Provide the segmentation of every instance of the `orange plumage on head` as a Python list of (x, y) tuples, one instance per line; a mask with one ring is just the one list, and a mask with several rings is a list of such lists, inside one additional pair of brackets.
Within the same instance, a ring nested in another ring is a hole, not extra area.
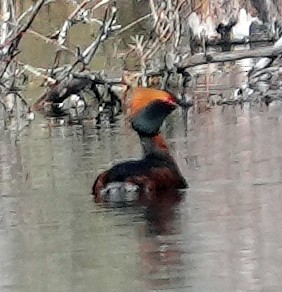
[(152, 102), (158, 100), (160, 100), (168, 102), (175, 102), (175, 98), (172, 95), (165, 91), (148, 88), (140, 87), (136, 87), (138, 88), (133, 89), (129, 106), (130, 111), (129, 115), (132, 117), (136, 115), (139, 111), (143, 109)]

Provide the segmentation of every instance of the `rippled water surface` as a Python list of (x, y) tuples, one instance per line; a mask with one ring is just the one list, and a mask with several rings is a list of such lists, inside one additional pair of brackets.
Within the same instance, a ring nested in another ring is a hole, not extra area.
[(128, 131), (121, 120), (115, 128), (98, 130), (90, 124), (84, 126), (49, 128), (44, 127), (46, 121), (40, 117), (15, 140), (12, 133), (1, 131), (0, 139), (0, 291), (198, 291), (279, 291), (282, 286), (281, 274), (282, 252), (282, 130), (282, 118), (279, 109), (255, 109), (226, 107), (223, 112), (221, 108), (199, 115), (190, 115), (187, 122), (180, 111), (172, 116), (164, 129), (174, 156), (190, 186), (182, 202), (174, 203), (168, 200), (159, 206), (110, 209), (95, 204), (90, 194), (94, 179), (101, 170), (107, 168), (115, 161), (138, 156), (140, 152), (137, 138)]

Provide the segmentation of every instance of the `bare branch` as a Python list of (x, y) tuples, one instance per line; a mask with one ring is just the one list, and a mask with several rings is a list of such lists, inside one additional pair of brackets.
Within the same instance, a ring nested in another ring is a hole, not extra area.
[(150, 6), (154, 20), (154, 25), (156, 23), (158, 18), (155, 7), (154, 0), (150, 0)]
[(122, 33), (131, 28), (137, 24), (143, 21), (152, 16), (152, 14), (150, 13), (146, 15), (142, 17), (141, 17), (127, 25), (121, 29), (120, 30), (117, 34), (118, 35), (122, 34)]
[(75, 18), (81, 11), (84, 12), (83, 9), (91, 0), (85, 0), (80, 4), (78, 5), (76, 9), (72, 12), (64, 23), (60, 31), (58, 38), (58, 44), (62, 46), (65, 42), (67, 37), (67, 34), (69, 30), (74, 24), (74, 20)]
[[(65, 44), (67, 37), (69, 31), (72, 26), (80, 22), (95, 22), (102, 26), (103, 26), (104, 22), (96, 19), (97, 18), (88, 19), (88, 10), (84, 9), (85, 6), (89, 3), (93, 1), (94, 2), (93, 0), (86, 0), (82, 1), (79, 5), (76, 1), (72, 0), (71, 3), (77, 6), (75, 10), (72, 12), (64, 23), (61, 29), (59, 30), (57, 40), (59, 46), (63, 46)], [(109, 2), (109, 0), (102, 0), (93, 7), (92, 8), (92, 12), (102, 6)], [(58, 50), (55, 57), (53, 67), (56, 67), (58, 63), (61, 54), (60, 50)], [(80, 59), (83, 56), (79, 56)]]
[[(83, 52), (73, 66), (73, 67), (80, 62), (82, 62), (84, 66), (85, 65), (89, 65), (99, 46), (101, 42), (103, 42), (109, 35), (113, 30), (112, 27), (113, 24), (116, 19), (117, 8), (113, 5), (110, 9), (109, 6), (106, 11), (104, 20), (103, 25), (101, 28), (101, 32), (100, 33), (97, 37)], [(106, 20), (109, 9), (111, 11), (111, 15), (109, 19), (107, 20)]]
[(101, 0), (100, 2), (95, 5), (91, 8), (92, 12), (98, 9), (104, 5), (109, 3), (111, 1), (109, 0)]
[[(35, 4), (32, 5), (19, 16), (16, 21), (17, 21), (17, 24), (21, 24), (20, 23), (27, 15), (33, 11)], [(47, 1), (43, 4), (46, 5), (47, 5), (53, 2), (55, 2), (55, 0), (45, 0)]]
[(56, 80), (52, 78), (47, 75), (46, 75), (41, 72), (40, 73), (40, 69), (34, 67), (28, 64), (25, 64), (19, 61), (17, 61), (15, 62), (22, 66), (23, 70), (21, 71), (23, 72), (27, 71), (33, 74), (37, 77), (40, 77), (44, 79), (50, 84), (55, 84), (56, 82)]
[(5, 72), (13, 59), (19, 52), (16, 52), (17, 49), (21, 39), (23, 35), (28, 29), (31, 25), (34, 20), (40, 9), (44, 4), (46, 0), (38, 0), (34, 6), (30, 16), (29, 17), (26, 23), (21, 26), (17, 29), (13, 33), (10, 38), (5, 41), (5, 44), (0, 45), (0, 57), (2, 52), (2, 56), (8, 56), (5, 66), (0, 75), (0, 79), (2, 78)]
[(30, 28), (27, 32), (36, 36), (40, 38), (46, 42), (47, 43), (49, 43), (53, 45), (59, 49), (63, 49), (63, 50), (67, 51), (73, 55), (75, 55), (75, 52), (70, 49), (67, 47), (63, 45), (59, 45), (56, 41), (45, 36), (31, 29)]

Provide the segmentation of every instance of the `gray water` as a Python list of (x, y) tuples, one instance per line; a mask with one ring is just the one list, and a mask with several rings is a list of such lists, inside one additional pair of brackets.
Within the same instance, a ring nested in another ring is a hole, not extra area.
[(12, 132), (1, 131), (0, 139), (0, 291), (183, 291), (281, 291), (282, 239), (281, 225), (282, 215), (282, 118), (280, 109), (226, 107), (214, 109), (201, 115), (189, 113), (187, 121), (180, 110), (173, 115), (164, 129), (174, 156), (182, 172), (189, 182), (190, 186), (181, 202), (148, 208), (142, 207), (132, 207), (116, 209), (105, 208), (94, 203), (90, 194), (93, 182), (98, 173), (116, 161), (139, 156), (140, 150), (137, 137), (126, 128), (122, 120), (118, 122), (116, 127), (98, 130), (90, 123), (81, 126), (48, 128), (44, 117), (37, 115), (37, 119), (15, 139)]

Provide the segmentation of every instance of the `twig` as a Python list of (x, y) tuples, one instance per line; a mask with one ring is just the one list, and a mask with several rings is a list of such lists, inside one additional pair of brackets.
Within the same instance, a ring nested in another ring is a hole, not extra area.
[(55, 84), (56, 82), (56, 80), (45, 74), (41, 73), (39, 69), (32, 66), (28, 64), (25, 64), (19, 61), (15, 61), (15, 62), (23, 67), (23, 73), (26, 70), (38, 77), (42, 77), (44, 79), (50, 84)]
[(92, 12), (98, 9), (104, 5), (109, 3), (111, 1), (109, 0), (101, 0), (100, 2), (95, 5), (95, 6), (91, 8)]
[(181, 32), (181, 26), (179, 13), (176, 13), (175, 18), (175, 36), (174, 43), (173, 45), (175, 49), (177, 48), (180, 42)]
[(153, 15), (151, 14), (153, 13), (150, 13), (146, 15), (141, 17), (127, 25), (120, 30), (119, 31), (116, 35), (116, 36), (121, 34), (127, 30), (131, 28), (137, 24), (143, 21)]
[(60, 49), (62, 49), (66, 51), (67, 51), (73, 55), (76, 55), (74, 51), (73, 51), (67, 47), (63, 45), (59, 45), (57, 42), (57, 41), (51, 39), (31, 29), (30, 29), (26, 32), (32, 34), (33, 34), (38, 37), (45, 41), (47, 43), (49, 43), (55, 46)]
[[(93, 0), (84, 0), (81, 4), (77, 4), (77, 2), (75, 2), (77, 5), (76, 9), (70, 14), (68, 18), (64, 23), (62, 27), (59, 31), (58, 37), (58, 41), (57, 41), (60, 46), (63, 46), (66, 40), (68, 32), (72, 26), (76, 23), (83, 21), (86, 21), (86, 16), (84, 15), (87, 11), (83, 8)], [(91, 8), (92, 12), (102, 6), (109, 2), (109, 0), (102, 0), (93, 7)], [(55, 56), (53, 67), (54, 69), (58, 65), (60, 56), (61, 54), (60, 50), (58, 50)], [(81, 61), (80, 59), (84, 57), (85, 56), (80, 55), (78, 58), (77, 63), (76, 61), (73, 67)], [(102, 26), (104, 25), (104, 21), (96, 20), (95, 18), (95, 22), (97, 22)], [(82, 16), (84, 16), (77, 19), (79, 13)]]
[(0, 80), (2, 78), (10, 63), (15, 56), (15, 52), (17, 49), (21, 39), (23, 35), (28, 29), (31, 25), (39, 11), (41, 7), (42, 7), (46, 0), (38, 0), (34, 6), (30, 16), (29, 17), (26, 23), (21, 26), (16, 31), (14, 36), (13, 34), (11, 38), (7, 40), (5, 44), (0, 46), (0, 50), (4, 49), (4, 48), (8, 47), (7, 54), (8, 52), (9, 58), (5, 67), (0, 76)]
[[(67, 19), (64, 23), (58, 34), (57, 41), (58, 45), (62, 47), (65, 43), (67, 38), (68, 33), (71, 27), (75, 24), (84, 21), (90, 22), (87, 18), (87, 10), (84, 9), (85, 6), (93, 0), (84, 0), (79, 4), (75, 1), (73, 2), (72, 0), (72, 4), (76, 4), (77, 6), (75, 10), (69, 15)], [(61, 56), (61, 50), (59, 49), (56, 53), (53, 64), (53, 68), (54, 68), (58, 65), (60, 56)], [(99, 4), (101, 4), (102, 0)]]
[(79, 4), (77, 8), (69, 15), (68, 20), (70, 20), (74, 19), (77, 15), (89, 2), (94, 1), (92, 0), (85, 0), (80, 3), (82, 4)]
[(150, 6), (154, 20), (154, 24), (157, 22), (158, 18), (155, 7), (154, 0), (150, 0)]
[[(17, 25), (18, 24), (22, 21), (22, 19), (26, 17), (26, 15), (33, 11), (35, 4), (32, 5), (19, 16), (16, 21), (17, 21)], [(44, 5), (48, 5), (50, 3), (55, 2), (55, 0), (46, 0), (46, 3), (45, 1)]]
[(68, 31), (72, 27), (74, 23), (74, 19), (78, 14), (91, 0), (85, 0), (72, 12), (64, 23), (60, 31), (58, 38), (58, 43), (59, 45), (63, 45), (65, 43)]
[[(114, 22), (116, 18), (117, 9), (114, 5), (110, 8), (108, 7), (106, 11), (103, 23), (103, 26), (101, 27), (101, 31), (99, 35), (97, 37), (83, 52), (79, 57), (77, 61), (73, 64), (72, 68), (74, 68), (77, 64), (81, 62), (85, 67), (85, 65), (89, 65), (99, 46), (101, 42), (103, 42), (108, 36), (111, 31), (113, 22)], [(111, 9), (111, 15), (109, 19), (110, 20), (106, 20), (109, 9)]]

